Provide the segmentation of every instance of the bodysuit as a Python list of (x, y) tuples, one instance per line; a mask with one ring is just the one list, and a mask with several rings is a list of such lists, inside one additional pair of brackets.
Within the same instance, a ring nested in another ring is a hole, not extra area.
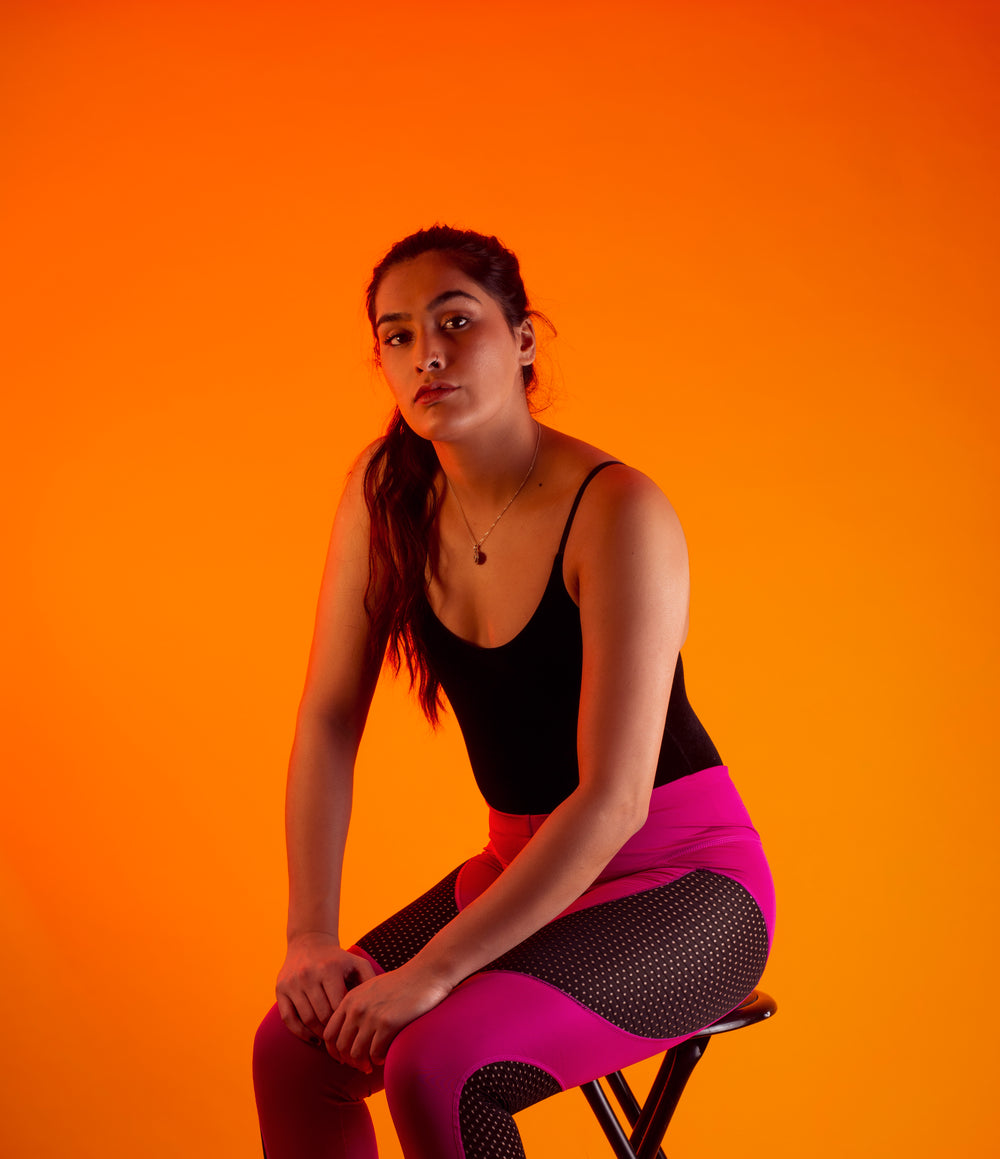
[[(587, 486), (599, 471), (617, 464), (608, 462), (592, 470), (578, 491), (565, 526), (545, 592), (530, 620), (510, 642), (489, 649), (471, 644), (445, 628), (424, 600), (421, 629), (431, 661), (461, 727), (476, 781), (490, 807), (510, 813), (549, 813), (578, 786), (577, 725), (582, 674), (582, 639), (579, 609), (568, 593), (563, 578), (563, 557), (576, 512)], [(687, 700), (681, 660), (678, 656), (654, 783), (656, 787), (700, 770), (722, 764), (720, 756)]]
[[(285, 1029), (275, 1006), (260, 1026), (255, 1046), (255, 1080), (265, 1151), (269, 1159), (376, 1159), (377, 1149), (364, 1097), (384, 1086), (405, 1159), (524, 1159), (514, 1113), (541, 1099), (661, 1052), (731, 1011), (753, 991), (763, 971), (773, 930), (774, 892), (759, 838), (720, 758), (688, 701), (678, 657), (647, 821), (611, 860), (590, 888), (554, 920), (461, 983), (438, 1006), (402, 1029), (389, 1048), (385, 1067), (370, 1076), (332, 1060), (322, 1048), (308, 1046)], [(476, 780), (491, 810), (488, 846), (352, 946), (381, 972), (399, 967), (498, 877), (579, 782), (575, 740), (583, 653), (579, 613), (562, 580), (563, 555), (578, 505), (595, 474), (615, 464), (605, 462), (584, 479), (571, 508), (544, 596), (524, 630), (499, 648), (480, 648), (452, 634), (425, 605), (421, 627), (431, 662), (461, 725)]]

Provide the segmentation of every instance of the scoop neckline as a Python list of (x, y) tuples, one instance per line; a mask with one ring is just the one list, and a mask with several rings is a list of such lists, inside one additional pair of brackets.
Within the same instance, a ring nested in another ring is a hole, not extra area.
[(557, 574), (563, 592), (578, 611), (578, 606), (569, 593), (562, 572), (562, 562), (566, 545), (579, 505), (590, 482), (605, 468), (614, 465), (624, 465), (621, 460), (607, 459), (593, 466), (579, 485), (566, 520), (547, 584), (534, 610), (522, 628), (510, 639), (499, 645), (480, 645), (461, 636), (445, 625), (431, 606), (424, 591), (424, 601), (431, 618), (445, 634), (466, 647), (481, 652), (498, 652), (514, 644), (532, 625), (549, 595)]
[(477, 652), (490, 653), (499, 652), (513, 645), (525, 634), (535, 621), (551, 592), (554, 583), (558, 581), (560, 588), (573, 605), (577, 607), (565, 586), (562, 571), (563, 551), (558, 551), (555, 557), (548, 580), (540, 598), (528, 619), (513, 637), (499, 645), (481, 645), (463, 637), (448, 627), (435, 612), (425, 594), (424, 598), (427, 610), (434, 623), (451, 639), (464, 646)]

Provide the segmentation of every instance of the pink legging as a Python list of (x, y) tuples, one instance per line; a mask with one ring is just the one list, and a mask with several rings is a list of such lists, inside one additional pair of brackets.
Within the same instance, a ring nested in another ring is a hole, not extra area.
[[(308, 1046), (285, 1029), (274, 1006), (261, 1024), (255, 1041), (254, 1076), (267, 1159), (377, 1159), (377, 1148), (364, 1097), (383, 1086), (406, 1159), (519, 1159), (525, 1154), (512, 1115), (537, 1100), (651, 1056), (690, 1036), (738, 1005), (758, 983), (769, 949), (774, 909), (772, 882), (758, 837), (723, 765), (654, 789), (648, 822), (613, 859), (589, 891), (550, 924), (457, 987), (444, 1002), (403, 1029), (390, 1046), (384, 1071), (369, 1075), (333, 1061), (322, 1048)], [(354, 951), (366, 954), (378, 970), (395, 969), (497, 876), (544, 821), (544, 816), (517, 816), (491, 811), (490, 844), (415, 902), (361, 939)]]

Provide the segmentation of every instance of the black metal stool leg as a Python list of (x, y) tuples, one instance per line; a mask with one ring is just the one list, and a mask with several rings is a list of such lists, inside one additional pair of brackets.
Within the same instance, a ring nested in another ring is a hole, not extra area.
[(708, 1036), (691, 1038), (670, 1050), (670, 1067), (662, 1067), (644, 1104), (634, 1129), (632, 1139), (637, 1159), (654, 1159), (691, 1073), (703, 1055), (709, 1041)]
[(630, 1086), (621, 1071), (617, 1071), (604, 1077), (614, 1094), (630, 1126), (634, 1127), (641, 1112), (641, 1108)]
[(580, 1088), (605, 1134), (617, 1159), (636, 1159), (636, 1155), (598, 1080), (594, 1080), (581, 1086)]
[[(649, 1113), (643, 1120), (642, 1109), (622, 1072), (618, 1071), (605, 1076), (605, 1080), (613, 1093), (632, 1131), (630, 1135), (626, 1135), (598, 1079), (580, 1087), (619, 1159), (666, 1159), (659, 1145), (666, 1127), (666, 1122), (659, 1136), (650, 1134)], [(647, 1105), (661, 1096), (672, 1065), (675, 1048), (669, 1052), (661, 1065), (647, 1101)], [(657, 1130), (654, 1122), (652, 1130)]]

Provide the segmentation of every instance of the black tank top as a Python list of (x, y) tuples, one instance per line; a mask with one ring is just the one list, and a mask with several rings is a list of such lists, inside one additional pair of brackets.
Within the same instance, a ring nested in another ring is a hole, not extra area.
[[(578, 787), (577, 728), (582, 672), (582, 638), (579, 611), (562, 581), (563, 555), (575, 514), (586, 487), (599, 471), (618, 462), (610, 460), (595, 467), (582, 482), (570, 511), (545, 592), (526, 626), (510, 641), (497, 647), (482, 647), (461, 639), (442, 624), (424, 600), (421, 629), (429, 660), (460, 723), (477, 784), (488, 804), (499, 811), (518, 814), (548, 814)], [(678, 656), (655, 779), (657, 786), (723, 762), (686, 698), (682, 662)]]

